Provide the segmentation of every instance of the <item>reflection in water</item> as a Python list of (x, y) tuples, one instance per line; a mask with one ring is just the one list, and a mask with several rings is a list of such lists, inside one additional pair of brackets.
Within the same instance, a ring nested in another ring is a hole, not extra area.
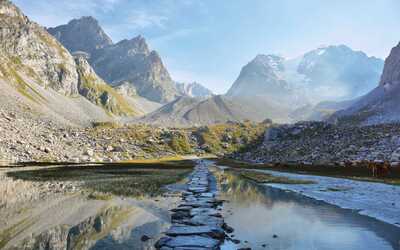
[[(54, 226), (50, 229), (38, 234), (33, 234), (14, 244), (5, 248), (7, 249), (64, 249), (68, 250), (73, 249), (152, 249), (160, 234), (164, 230), (169, 226), (169, 223), (159, 219), (151, 214), (141, 209), (127, 205), (119, 205), (104, 208), (97, 214), (88, 218), (73, 226), (63, 225), (58, 225)], [(143, 235), (151, 236), (151, 239), (144, 241), (140, 240)]]
[[(221, 190), (221, 198), (231, 201), (224, 205), (224, 216), (227, 223), (235, 229), (234, 238), (241, 240), (241, 247), (250, 247), (254, 249), (278, 249), (282, 250), (301, 249), (307, 250), (318, 249), (328, 250), (333, 249), (373, 249), (399, 249), (400, 229), (398, 228), (358, 214), (350, 210), (346, 210), (293, 193), (275, 189), (248, 181), (233, 174), (228, 171), (216, 173)], [(234, 249), (231, 244), (227, 243), (225, 249)]]

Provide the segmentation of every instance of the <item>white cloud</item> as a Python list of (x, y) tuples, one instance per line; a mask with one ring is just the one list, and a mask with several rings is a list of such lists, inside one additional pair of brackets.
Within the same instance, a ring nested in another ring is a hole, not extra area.
[(142, 29), (155, 26), (155, 27), (164, 28), (164, 24), (168, 21), (168, 19), (165, 15), (152, 14), (145, 10), (135, 10), (131, 12), (129, 17), (128, 18), (128, 23), (131, 25), (135, 26), (136, 29)]

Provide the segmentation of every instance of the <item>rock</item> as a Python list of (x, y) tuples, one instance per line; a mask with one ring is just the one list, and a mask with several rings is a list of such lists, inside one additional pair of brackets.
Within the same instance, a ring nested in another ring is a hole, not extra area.
[(141, 241), (144, 242), (148, 241), (148, 240), (152, 238), (148, 237), (150, 236), (144, 235), (141, 237)]

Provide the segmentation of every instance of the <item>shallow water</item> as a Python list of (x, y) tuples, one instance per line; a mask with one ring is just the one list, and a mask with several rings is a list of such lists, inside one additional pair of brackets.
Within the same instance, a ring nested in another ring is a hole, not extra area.
[(244, 179), (230, 173), (221, 173), (217, 174), (220, 187), (221, 198), (230, 201), (225, 203), (223, 212), (226, 222), (235, 229), (233, 238), (241, 240), (240, 244), (236, 245), (231, 242), (227, 242), (222, 249), (236, 249), (242, 247), (250, 247), (254, 249), (295, 250), (311, 250), (315, 249), (322, 250), (340, 249), (359, 250), (372, 249), (370, 250), (400, 249), (400, 228), (358, 214), (354, 211), (343, 209), (290, 192), (275, 189), (264, 185), (260, 185)]

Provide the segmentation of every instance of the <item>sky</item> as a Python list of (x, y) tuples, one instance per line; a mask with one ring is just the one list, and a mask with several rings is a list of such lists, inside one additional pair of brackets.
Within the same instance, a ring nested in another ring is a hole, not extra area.
[(259, 54), (276, 54), (289, 58), (293, 58), (324, 45), (332, 45), (345, 44), (355, 50), (361, 50), (369, 55), (384, 59), (389, 55), (390, 49), (400, 42), (400, 0), (394, 0), (13, 0), (15, 4), (21, 8), (26, 15), (43, 26), (51, 27), (67, 23), (71, 19), (83, 16), (92, 16), (99, 20), (101, 25), (114, 42), (124, 39), (130, 39), (138, 35), (144, 36), (152, 49), (157, 50), (174, 80), (185, 82), (199, 82), (219, 94), (225, 93), (239, 75), (241, 68)]

